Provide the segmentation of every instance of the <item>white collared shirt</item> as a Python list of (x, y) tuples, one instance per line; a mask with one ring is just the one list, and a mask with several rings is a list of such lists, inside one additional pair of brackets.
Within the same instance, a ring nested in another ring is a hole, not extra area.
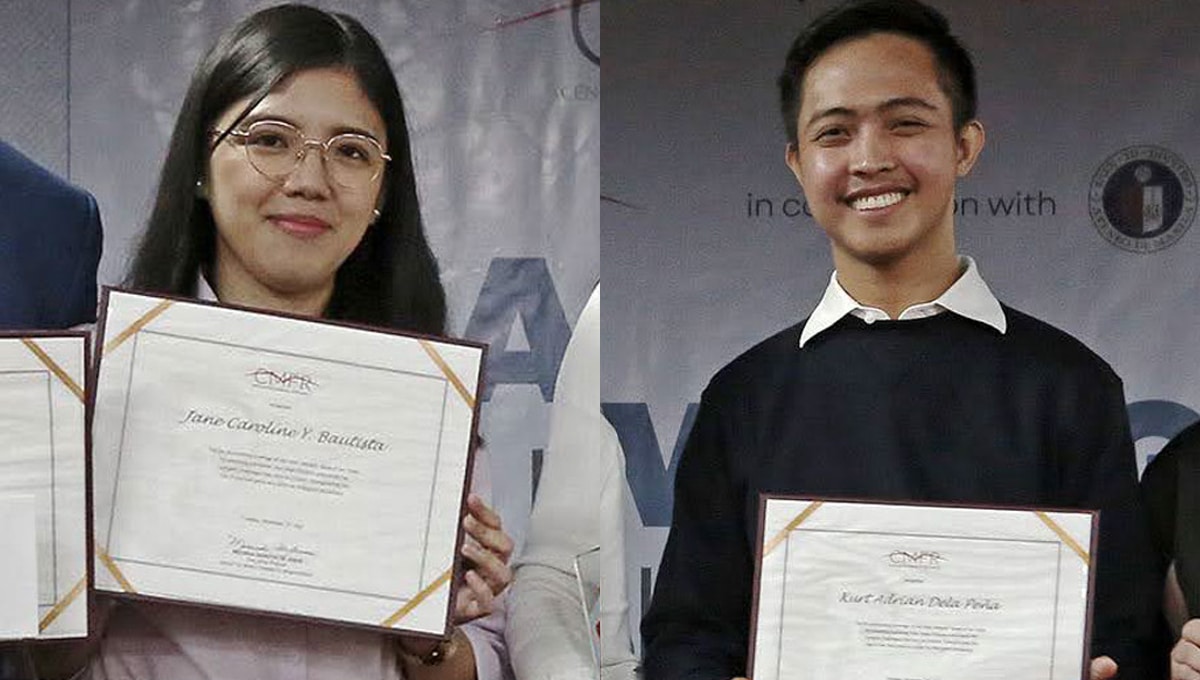
[(216, 293), (207, 280), (203, 273), (197, 275), (196, 298), (202, 301), (215, 302), (219, 301)]
[[(908, 320), (928, 317), (948, 311), (993, 327), (1002, 334), (1006, 331), (1007, 323), (1002, 307), (979, 273), (973, 258), (960, 255), (959, 262), (964, 271), (955, 282), (935, 300), (910, 306), (901, 312), (896, 320)], [(801, 348), (812, 338), (831, 327), (848, 313), (869, 323), (891, 319), (884, 310), (861, 304), (848, 294), (838, 281), (835, 270), (822, 298), (811, 314), (802, 332), (799, 343)]]

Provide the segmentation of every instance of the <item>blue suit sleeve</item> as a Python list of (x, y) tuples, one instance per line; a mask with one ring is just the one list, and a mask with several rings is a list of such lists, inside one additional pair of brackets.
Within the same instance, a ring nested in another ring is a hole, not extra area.
[(68, 327), (96, 321), (97, 291), (97, 272), (102, 250), (102, 226), (98, 207), (94, 197), (87, 193), (82, 193), (82, 210), (78, 211), (78, 224), (75, 230), (78, 246), (70, 249), (75, 251), (74, 266), (69, 269), (65, 268), (63, 273), (69, 283), (65, 289), (62, 312), (57, 325)]

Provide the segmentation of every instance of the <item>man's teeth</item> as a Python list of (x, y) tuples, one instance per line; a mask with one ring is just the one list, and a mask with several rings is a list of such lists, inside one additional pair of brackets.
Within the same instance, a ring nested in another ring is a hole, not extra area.
[(895, 204), (899, 202), (904, 198), (905, 194), (901, 192), (891, 192), (883, 194), (868, 196), (853, 200), (851, 204), (854, 209), (859, 210), (875, 210), (887, 207)]

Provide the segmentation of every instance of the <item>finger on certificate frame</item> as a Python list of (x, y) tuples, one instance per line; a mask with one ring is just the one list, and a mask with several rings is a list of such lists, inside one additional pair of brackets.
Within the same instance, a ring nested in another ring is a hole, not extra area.
[(1200, 671), (1200, 648), (1196, 644), (1186, 640), (1179, 640), (1176, 644), (1171, 655), (1172, 659), (1176, 660)]
[(1172, 663), (1170, 680), (1200, 680), (1200, 673), (1187, 667)]
[(468, 571), (464, 576), (462, 586), (459, 590), (456, 598), (455, 615), (455, 622), (461, 624), (491, 614), (493, 607), (494, 597), (486, 586), (473, 571)]
[(1172, 661), (1170, 671), (1170, 680), (1200, 680), (1200, 672), (1197, 671), (1185, 665)]
[(495, 531), (484, 526), (469, 517), (464, 520), (465, 537), (464, 548), (468, 545), (474, 546), (483, 550), (491, 550), (487, 543), (494, 543), (496, 539), (492, 537), (491, 532)]
[(1186, 622), (1182, 628), (1181, 635), (1181, 639), (1200, 645), (1200, 618), (1195, 618)]
[(472, 597), (467, 589), (463, 588), (459, 592), (456, 598), (456, 602), (453, 620), (456, 625), (461, 625), (486, 615), (482, 610), (482, 608), (476, 599)]
[(490, 592), (497, 594), (501, 592), (511, 583), (512, 577), (511, 568), (495, 554), (485, 550), (476, 551), (464, 545), (464, 557), (474, 563), (473, 572), (477, 574), (488, 584)]
[(492, 610), (495, 597), (494, 593), (490, 586), (478, 572), (474, 570), (468, 570), (464, 576), (464, 580), (474, 596), (475, 601), (479, 604), (481, 610), (487, 613)]
[[(1200, 648), (1187, 637), (1178, 641), (1172, 650), (1170, 657), (1173, 668), (1173, 674), (1176, 670), (1176, 665), (1181, 673), (1184, 670), (1194, 673), (1200, 674)], [(1185, 678), (1187, 673), (1183, 673)]]
[(468, 534), (462, 544), (460, 551), (461, 560), (465, 570), (479, 567), (481, 562), (490, 558), (496, 560), (498, 564), (507, 565), (511, 556), (511, 552), (501, 552), (483, 545)]
[(499, 554), (503, 562), (507, 564), (511, 557), (515, 547), (515, 543), (512, 539), (506, 532), (500, 531), (498, 536), (495, 537), (495, 542), (491, 550)]
[(494, 529), (502, 529), (502, 519), (478, 494), (472, 493), (468, 495), (468, 507), (470, 514), (486, 525)]
[(472, 517), (467, 517), (464, 521), (464, 528), (469, 538), (482, 548), (500, 555), (504, 561), (508, 560), (514, 548), (514, 544), (511, 538), (501, 529), (491, 528)]
[(1114, 660), (1107, 656), (1092, 658), (1090, 665), (1090, 680), (1108, 680), (1117, 677), (1118, 670), (1118, 666)]

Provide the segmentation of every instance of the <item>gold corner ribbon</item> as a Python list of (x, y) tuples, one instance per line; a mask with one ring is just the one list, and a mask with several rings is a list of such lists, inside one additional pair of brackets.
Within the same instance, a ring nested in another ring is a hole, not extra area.
[(102, 354), (106, 356), (138, 332), (162, 313), (175, 302), (171, 300), (162, 300), (154, 307), (132, 323), (103, 347)]
[(109, 554), (98, 544), (94, 547), (96, 556), (97, 556), (122, 588), (124, 592), (132, 594), (137, 594), (137, 592), (121, 571)]
[(444, 585), (448, 583), (451, 577), (452, 571), (448, 569), (411, 599), (402, 607), (390, 616), (383, 620), (380, 625), (386, 627), (392, 627), (405, 617), (421, 603)]
[(1044, 523), (1069, 547), (1082, 559), (1085, 564), (1090, 566), (1090, 554), (1071, 536), (1059, 525), (1044, 512), (1040, 511), (1034, 511), (1034, 514)]
[(417, 339), (421, 346), (451, 383), (462, 398), (469, 408), (474, 409), (475, 405), (475, 400), (463, 383), (450, 367), (434, 346), (429, 341), (422, 339)]
[(39, 622), (39, 632), (44, 632), (51, 624), (55, 620), (85, 591), (86, 581), (86, 574), (75, 585), (68, 593), (55, 604)]
[(44, 349), (31, 339), (27, 338), (21, 338), (21, 342), (28, 348), (30, 352), (50, 370), (81, 402), (85, 402), (86, 399), (84, 391), (67, 372), (46, 353)]
[(790, 522), (765, 545), (763, 552), (764, 557), (772, 552), (781, 543), (785, 540), (788, 534), (794, 530), (811, 516), (817, 509), (823, 505), (823, 501), (813, 501), (797, 516)]

